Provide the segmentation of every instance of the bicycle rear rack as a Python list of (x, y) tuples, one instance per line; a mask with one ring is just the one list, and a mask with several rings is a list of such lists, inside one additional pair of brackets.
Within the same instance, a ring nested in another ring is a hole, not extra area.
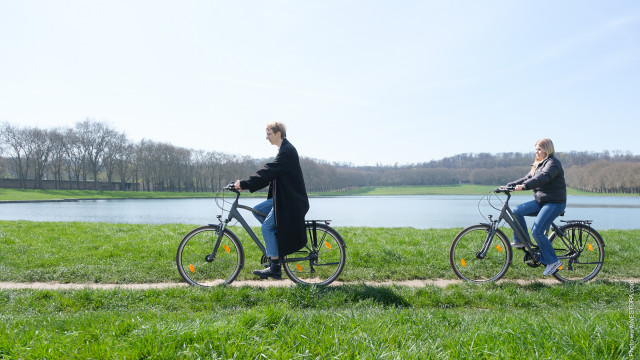
[(591, 225), (593, 222), (593, 220), (561, 220), (559, 221), (565, 223), (570, 224), (574, 224)]
[(315, 224), (319, 223), (323, 223), (326, 225), (330, 225), (330, 222), (333, 220), (305, 220), (305, 224), (307, 225), (311, 225), (310, 224), (315, 226)]

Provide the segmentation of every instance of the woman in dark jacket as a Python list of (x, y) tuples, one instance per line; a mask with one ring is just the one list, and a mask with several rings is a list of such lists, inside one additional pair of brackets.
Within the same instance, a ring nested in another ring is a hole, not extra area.
[(243, 181), (237, 180), (234, 186), (240, 190), (247, 190), (254, 192), (269, 185), (267, 200), (254, 208), (269, 215), (263, 218), (256, 216), (262, 224), (261, 229), (265, 243), (266, 255), (270, 260), (270, 266), (266, 269), (252, 272), (262, 278), (281, 279), (280, 257), (288, 255), (304, 247), (306, 243), (305, 216), (309, 208), (309, 204), (297, 150), (286, 138), (286, 126), (278, 121), (267, 125), (267, 139), (272, 144), (277, 146), (279, 150), (274, 160), (268, 163), (254, 175)]
[[(513, 211), (516, 218), (523, 228), (527, 229), (526, 221), (524, 216), (536, 216), (531, 232), (541, 252), (540, 262), (546, 265), (543, 275), (548, 276), (556, 272), (560, 268), (561, 263), (545, 233), (553, 221), (565, 210), (567, 197), (564, 173), (561, 163), (554, 155), (554, 147), (551, 139), (541, 139), (536, 144), (536, 158), (531, 170), (525, 177), (510, 183), (506, 186), (515, 186), (515, 191), (528, 190), (533, 190), (535, 199), (517, 206)], [(516, 248), (523, 248), (524, 246), (514, 233), (512, 246)]]

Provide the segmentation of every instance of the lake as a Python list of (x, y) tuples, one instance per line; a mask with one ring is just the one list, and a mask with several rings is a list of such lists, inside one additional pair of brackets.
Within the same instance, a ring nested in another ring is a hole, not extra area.
[[(497, 215), (497, 210), (492, 209), (481, 195), (423, 195), (419, 196), (358, 196), (316, 197), (310, 198), (311, 207), (306, 219), (332, 219), (332, 226), (401, 227), (412, 227), (420, 229), (462, 227), (485, 221), (479, 213)], [(201, 199), (144, 199), (122, 200), (85, 200), (66, 202), (0, 203), (0, 220), (63, 221), (157, 224), (180, 223), (199, 225), (215, 222), (220, 211), (213, 198)], [(640, 197), (569, 196), (565, 219), (584, 219), (593, 220), (595, 229), (640, 229)], [(240, 204), (253, 206), (265, 198), (242, 198)], [(526, 196), (513, 196), (511, 202), (512, 207), (533, 198)], [(241, 210), (251, 225), (258, 225), (257, 221), (248, 213)], [(492, 204), (498, 208), (502, 205), (497, 198), (492, 197)]]

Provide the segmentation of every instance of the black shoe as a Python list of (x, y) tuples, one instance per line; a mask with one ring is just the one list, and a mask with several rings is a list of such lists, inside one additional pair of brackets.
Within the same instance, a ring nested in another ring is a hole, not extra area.
[(258, 276), (262, 279), (266, 279), (270, 277), (274, 279), (275, 280), (281, 280), (282, 276), (281, 267), (279, 261), (277, 263), (273, 261), (272, 260), (269, 267), (263, 270), (257, 270), (253, 271), (253, 274)]

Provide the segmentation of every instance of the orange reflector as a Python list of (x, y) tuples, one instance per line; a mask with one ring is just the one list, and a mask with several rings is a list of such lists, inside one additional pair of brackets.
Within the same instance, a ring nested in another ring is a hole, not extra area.
[(191, 264), (189, 264), (189, 268), (192, 273), (195, 273), (195, 269), (193, 265)]
[(296, 268), (300, 271), (303, 271), (303, 268), (300, 266), (302, 265), (296, 264)]
[(558, 270), (563, 270), (563, 267), (561, 266), (559, 266)]
[(590, 251), (593, 251), (593, 248), (591, 244), (588, 244), (588, 247)]
[(227, 253), (230, 253), (230, 247), (229, 249), (228, 245), (224, 245), (224, 248)]
[(496, 245), (497, 250), (500, 252), (502, 252), (502, 249), (500, 245)]
[(466, 267), (466, 263), (464, 259), (461, 259), (461, 263), (463, 267)]
[(329, 249), (331, 249), (331, 244), (327, 242), (325, 242), (325, 246)]

